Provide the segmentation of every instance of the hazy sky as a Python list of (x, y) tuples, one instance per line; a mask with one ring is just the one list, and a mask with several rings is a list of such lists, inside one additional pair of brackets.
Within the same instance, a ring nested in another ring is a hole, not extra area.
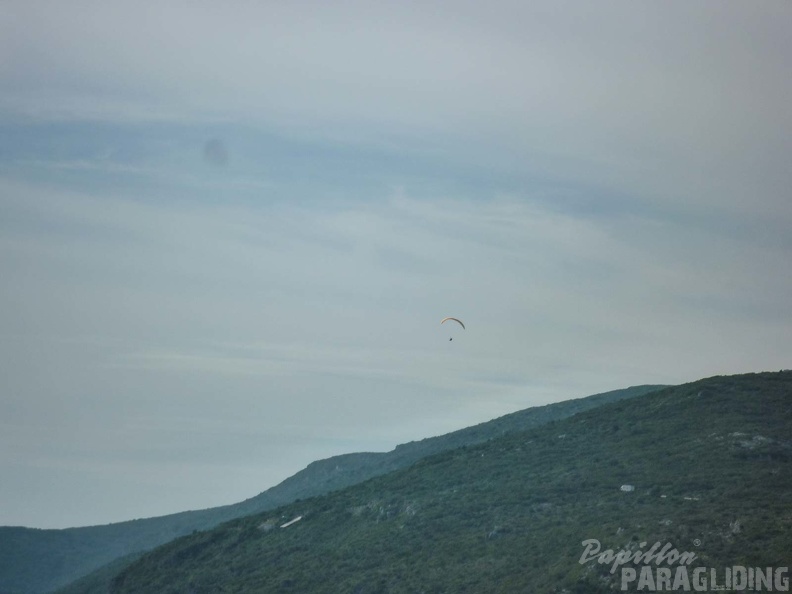
[[(792, 2), (781, 1), (515, 2), (32, 2), (0, 2), (0, 524), (57, 527), (103, 523), (231, 503), (255, 495), (319, 458), (352, 451), (385, 451), (402, 442), (447, 432), (526, 407), (644, 383), (680, 383), (712, 375), (792, 367)], [(438, 325), (444, 315), (462, 318), (468, 330)]]

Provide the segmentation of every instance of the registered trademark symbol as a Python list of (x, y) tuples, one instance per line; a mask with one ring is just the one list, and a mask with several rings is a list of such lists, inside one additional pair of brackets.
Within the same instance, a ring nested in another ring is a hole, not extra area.
[(696, 547), (699, 547), (701, 544), (701, 540), (699, 539), (695, 539), (694, 538), (693, 543)]

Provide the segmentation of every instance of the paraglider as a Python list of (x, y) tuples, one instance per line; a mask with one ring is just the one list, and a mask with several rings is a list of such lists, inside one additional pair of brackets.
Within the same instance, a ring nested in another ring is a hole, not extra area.
[[(464, 323), (460, 320), (456, 318), (452, 317), (446, 317), (441, 320), (441, 325), (447, 321), (451, 320), (452, 321), (456, 322), (464, 329), (466, 328), (465, 327)], [(450, 339), (449, 337), (449, 341), (453, 340), (452, 336)]]

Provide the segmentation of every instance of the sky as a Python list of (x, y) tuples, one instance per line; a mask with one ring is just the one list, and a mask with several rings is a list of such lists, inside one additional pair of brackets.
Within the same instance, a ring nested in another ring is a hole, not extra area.
[[(50, 528), (101, 524), (239, 502), (272, 486), (318, 459), (354, 451), (388, 451), (400, 443), (444, 433), (526, 408), (640, 384), (679, 384), (708, 376), (792, 368), (792, 3), (780, 1), (532, 2), (209, 2), (11, 2), (0, 7), (0, 524)], [(438, 323), (446, 316), (459, 317), (467, 327)]]

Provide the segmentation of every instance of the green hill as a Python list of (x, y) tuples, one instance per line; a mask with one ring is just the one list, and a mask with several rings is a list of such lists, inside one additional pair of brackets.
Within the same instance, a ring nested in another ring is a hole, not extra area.
[[(206, 530), (226, 521), (277, 507), (299, 499), (330, 492), (409, 465), (422, 457), (466, 444), (474, 444), (508, 432), (526, 429), (610, 402), (642, 395), (658, 389), (662, 386), (640, 386), (524, 410), (481, 424), (444, 435), (397, 446), (393, 451), (385, 453), (360, 453), (346, 454), (315, 462), (278, 485), (252, 498), (233, 505), (99, 526), (52, 530), (46, 530), (17, 527), (0, 527), (0, 594), (38, 594), (50, 592), (122, 558), (132, 559), (136, 554), (197, 530)], [(101, 591), (108, 570), (101, 569), (98, 575), (81, 582), (73, 592)]]
[(722, 579), (726, 567), (789, 567), (792, 538), (792, 371), (712, 378), (595, 408), (572, 417), (423, 458), (414, 465), (348, 488), (224, 524), (212, 530), (183, 537), (142, 556), (112, 580), (112, 594), (289, 592), (316, 593), (602, 592), (620, 588), (621, 570), (609, 571), (613, 560), (580, 562), (584, 540), (597, 539), (605, 549), (636, 554), (659, 542), (689, 557), (693, 567), (711, 568)]

